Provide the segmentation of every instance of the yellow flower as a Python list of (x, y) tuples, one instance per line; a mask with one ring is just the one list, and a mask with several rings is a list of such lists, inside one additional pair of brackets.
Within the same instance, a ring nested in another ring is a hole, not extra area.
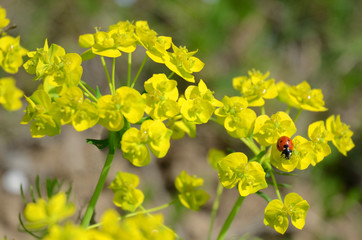
[(270, 118), (266, 115), (262, 115), (257, 118), (255, 122), (254, 132), (253, 136), (256, 141), (263, 146), (269, 146), (276, 143), (280, 136), (286, 136), (291, 137), (297, 130), (294, 123), (287, 113), (283, 112), (278, 112), (270, 117)]
[(128, 160), (134, 165), (140, 167), (149, 164), (150, 160), (150, 156), (149, 151), (147, 145), (156, 157), (161, 158), (165, 156), (169, 149), (170, 145), (170, 140), (172, 132), (171, 130), (167, 129), (163, 122), (158, 120), (147, 120), (142, 123), (140, 130), (136, 128), (132, 127), (125, 132), (122, 137), (121, 144), (122, 149), (124, 158)]
[(282, 171), (289, 172), (293, 171), (296, 168), (302, 170), (306, 169), (312, 162), (316, 161), (316, 156), (313, 150), (312, 146), (312, 142), (300, 136), (296, 136), (292, 141), (294, 147), (290, 159), (286, 159), (277, 148), (276, 144), (272, 145), (271, 158), (271, 164), (278, 169)]
[(222, 101), (223, 105), (221, 108), (216, 109), (215, 114), (218, 118), (218, 122), (223, 124), (228, 133), (233, 137), (238, 138), (242, 138), (250, 136), (253, 129), (252, 128), (256, 118), (256, 114), (252, 109), (247, 108), (248, 104), (247, 100), (242, 97), (231, 97), (225, 96)]
[(243, 96), (248, 100), (249, 106), (263, 106), (265, 102), (264, 99), (271, 99), (276, 98), (278, 94), (277, 89), (275, 85), (275, 80), (273, 79), (265, 80), (269, 77), (269, 72), (263, 74), (259, 71), (253, 70), (248, 72), (249, 76), (243, 76), (237, 77), (233, 79), (233, 85), (234, 89), (239, 90)]
[(201, 79), (198, 86), (189, 86), (185, 91), (185, 98), (180, 98), (179, 103), (181, 106), (181, 114), (187, 121), (197, 123), (195, 124), (200, 124), (208, 122), (214, 111), (216, 106), (222, 106), (222, 103), (217, 100), (213, 97), (213, 92), (210, 91)]
[(177, 101), (179, 95), (177, 87), (177, 82), (174, 80), (169, 80), (165, 74), (155, 74), (144, 83), (145, 93), (143, 95), (146, 101), (146, 107), (145, 112), (154, 119), (164, 120), (168, 118), (172, 118), (180, 112), (180, 108)]
[(0, 65), (5, 71), (9, 73), (14, 74), (18, 72), (19, 67), (21, 67), (23, 63), (23, 56), (27, 54), (27, 50), (20, 45), (20, 37), (16, 37), (16, 38), (9, 36), (5, 36), (1, 38), (0, 39)]
[(347, 156), (347, 152), (349, 151), (355, 146), (351, 138), (353, 134), (353, 133), (349, 128), (351, 127), (340, 121), (340, 114), (336, 117), (333, 115), (326, 120), (326, 124), (327, 130), (331, 133), (332, 137), (332, 142), (337, 149), (341, 153), (345, 156)]
[(235, 152), (228, 155), (222, 159), (218, 162), (219, 172), (218, 174), (220, 181), (225, 188), (234, 188), (238, 183), (238, 188), (240, 195), (244, 197), (256, 192), (262, 189), (268, 187), (265, 178), (265, 173), (262, 167), (259, 163), (254, 161), (248, 163), (248, 157), (243, 153), (239, 152)]
[(0, 81), (0, 103), (6, 110), (10, 111), (14, 111), (20, 109), (22, 106), (21, 98), (23, 97), (23, 91), (19, 89), (15, 86), (15, 81), (14, 79), (10, 77), (5, 77), (7, 78), (1, 78)]
[(322, 92), (320, 89), (311, 89), (310, 85), (305, 81), (296, 86), (290, 86), (283, 82), (279, 83), (278, 86), (279, 95), (278, 98), (289, 105), (298, 109), (303, 109), (305, 110), (318, 112), (328, 110), (323, 106), (325, 105)]
[(58, 223), (63, 220), (73, 215), (75, 211), (75, 206), (71, 203), (67, 203), (66, 195), (63, 191), (50, 198), (47, 202), (43, 199), (39, 198), (36, 203), (32, 202), (27, 204), (24, 210), (24, 216), (27, 222), (26, 223), (27, 228), (32, 229), (40, 229), (51, 226)]
[(265, 209), (264, 220), (264, 224), (273, 228), (279, 233), (284, 234), (287, 229), (289, 224), (288, 215), (291, 217), (292, 223), (296, 228), (300, 229), (304, 228), (306, 215), (309, 208), (308, 202), (301, 197), (296, 193), (288, 193), (284, 199), (284, 203), (278, 199), (270, 201)]
[(173, 53), (167, 52), (167, 56), (165, 61), (165, 65), (172, 71), (184, 79), (189, 82), (195, 82), (194, 77), (192, 74), (193, 72), (197, 72), (201, 71), (204, 66), (204, 63), (196, 57), (192, 56), (198, 52), (196, 51), (190, 52), (185, 48), (187, 47), (176, 47), (173, 43), (172, 45)]
[(5, 27), (9, 24), (10, 20), (6, 18), (6, 9), (5, 9), (0, 6), (0, 29)]
[(203, 179), (196, 176), (192, 176), (188, 175), (185, 171), (182, 171), (179, 176), (175, 179), (175, 186), (179, 193), (178, 196), (181, 203), (186, 207), (196, 211), (209, 200), (209, 195), (203, 189), (199, 189), (203, 184)]
[(308, 130), (308, 135), (311, 140), (312, 140), (311, 149), (314, 152), (316, 156), (315, 160), (310, 163), (314, 166), (320, 162), (327, 156), (331, 153), (331, 150), (327, 142), (332, 140), (332, 136), (330, 132), (326, 130), (326, 128), (324, 124), (324, 121), (318, 121), (309, 125)]
[(171, 46), (172, 41), (171, 37), (161, 36), (157, 36), (157, 33), (153, 30), (149, 28), (147, 21), (137, 21), (135, 25), (136, 26), (135, 31), (135, 35), (139, 43), (147, 50), (146, 53), (154, 62), (161, 63), (165, 63), (165, 59), (167, 56), (167, 51)]
[(163, 217), (161, 214), (153, 215), (145, 215), (139, 214), (133, 217), (130, 217), (120, 221), (120, 216), (114, 209), (110, 209), (103, 213), (100, 221), (103, 223), (99, 230), (100, 233), (102, 233), (104, 238), (98, 238), (95, 240), (127, 240), (131, 239), (140, 240), (171, 240), (175, 239), (175, 233), (170, 229), (163, 225)]
[(142, 203), (144, 199), (144, 196), (141, 190), (135, 188), (139, 185), (139, 180), (138, 176), (130, 173), (122, 172), (118, 172), (115, 178), (112, 182), (109, 187), (114, 193), (113, 203), (117, 206), (122, 208), (124, 210), (134, 212)]

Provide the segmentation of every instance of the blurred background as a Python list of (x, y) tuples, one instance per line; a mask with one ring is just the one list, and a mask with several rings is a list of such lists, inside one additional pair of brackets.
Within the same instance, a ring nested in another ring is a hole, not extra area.
[[(362, 156), (361, 143), (362, 97), (362, 0), (329, 0), (309, 1), (265, 0), (255, 1), (233, 0), (147, 0), (61, 0), (1, 0), (0, 5), (7, 9), (7, 18), (18, 27), (8, 33), (13, 36), (21, 35), (21, 45), (30, 51), (44, 46), (44, 40), (61, 45), (68, 52), (81, 53), (85, 50), (78, 47), (78, 35), (93, 32), (95, 26), (107, 31), (108, 26), (122, 20), (147, 20), (151, 28), (161, 35), (172, 36), (174, 44), (185, 46), (190, 50), (198, 50), (197, 56), (205, 63), (204, 69), (196, 75), (196, 79), (203, 79), (219, 100), (225, 95), (239, 95), (232, 87), (232, 77), (246, 75), (248, 70), (254, 68), (264, 72), (269, 71), (272, 78), (295, 85), (305, 80), (314, 88), (322, 89), (328, 111), (321, 113), (303, 112), (296, 123), (299, 135), (307, 136), (307, 127), (312, 122), (325, 119), (333, 114), (340, 114), (342, 121), (350, 125), (356, 147), (345, 157), (332, 145), (332, 154), (315, 167), (298, 173), (299, 177), (283, 177), (279, 181), (293, 185), (293, 189), (283, 189), (282, 195), (294, 190), (308, 201), (311, 207), (308, 212), (305, 229), (300, 231), (291, 226), (283, 237), (262, 223), (266, 201), (257, 196), (247, 197), (228, 233), (228, 239), (341, 239), (362, 240)], [(18, 191), (20, 181), (27, 190), (38, 174), (42, 182), (47, 178), (58, 178), (73, 185), (72, 201), (78, 206), (78, 211), (73, 220), (79, 221), (96, 184), (106, 154), (85, 142), (85, 138), (101, 138), (104, 133), (101, 127), (78, 133), (70, 127), (63, 127), (61, 135), (51, 138), (31, 139), (28, 125), (20, 125), (23, 111), (9, 113), (0, 108), (0, 238), (5, 235), (10, 239), (22, 240), (31, 239), (26, 234), (18, 232), (18, 214), (24, 206)], [(111, 170), (107, 185), (119, 170), (137, 173), (141, 178), (141, 187), (146, 196), (145, 208), (150, 208), (168, 202), (175, 193), (173, 185), (174, 178), (183, 170), (205, 178), (205, 187), (211, 198), (204, 208), (197, 212), (185, 210), (180, 206), (175, 206), (163, 212), (166, 224), (177, 231), (184, 239), (206, 239), (211, 209), (218, 181), (217, 174), (208, 166), (206, 158), (209, 148), (225, 149), (229, 147), (250, 154), (242, 143), (228, 136), (220, 126), (210, 123), (197, 128), (197, 139), (186, 138), (172, 142), (170, 151), (164, 159), (153, 159), (151, 164), (141, 169), (134, 167), (118, 153)], [(93, 86), (106, 86), (105, 75), (98, 57), (83, 64), (84, 70), (83, 79)], [(239, 193), (234, 189), (224, 191), (214, 229), (215, 239)], [(18, 85), (28, 96), (37, 88), (37, 83), (22, 69), (15, 76)], [(154, 73), (168, 71), (163, 66), (148, 61), (139, 81), (140, 85)], [(106, 208), (112, 207), (112, 192), (107, 188), (101, 196), (96, 212), (96, 220)], [(117, 78), (124, 79), (127, 75), (126, 55), (118, 61)], [(275, 100), (269, 100), (266, 105), (267, 115), (287, 107)], [(133, 73), (134, 77), (144, 56), (144, 51), (134, 53)], [(181, 88), (187, 87), (185, 81), (180, 81)], [(276, 198), (271, 188), (267, 193)], [(7, 75), (1, 70), (0, 77)]]

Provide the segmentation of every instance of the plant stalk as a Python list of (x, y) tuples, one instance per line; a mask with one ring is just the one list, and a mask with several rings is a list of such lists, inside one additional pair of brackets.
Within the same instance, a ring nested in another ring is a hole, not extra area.
[(233, 207), (226, 220), (218, 236), (217, 240), (222, 240), (224, 239), (229, 228), (235, 217), (243, 202), (245, 198), (246, 197), (239, 196)]
[(105, 163), (102, 170), (97, 184), (93, 194), (87, 208), (84, 216), (82, 220), (81, 225), (83, 228), (87, 228), (89, 224), (94, 213), (95, 207), (101, 192), (103, 188), (109, 171), (114, 157), (117, 146), (117, 132), (111, 132), (110, 130), (109, 135), (109, 149)]

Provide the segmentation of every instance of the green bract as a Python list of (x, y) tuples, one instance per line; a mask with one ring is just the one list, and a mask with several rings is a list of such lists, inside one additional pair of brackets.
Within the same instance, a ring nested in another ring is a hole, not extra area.
[(326, 130), (324, 123), (324, 121), (318, 121), (309, 125), (308, 130), (308, 135), (312, 142), (311, 149), (315, 154), (316, 156), (315, 160), (310, 163), (314, 166), (320, 162), (327, 156), (331, 153), (331, 150), (328, 144), (328, 141), (332, 140), (331, 136), (332, 137), (330, 132)]
[(0, 67), (1, 67), (7, 72), (12, 74), (17, 73), (19, 68), (23, 63), (23, 61), (22, 57), (27, 54), (27, 50), (20, 45), (20, 37), (16, 37), (16, 38), (9, 36), (5, 36), (0, 38)]
[(228, 155), (222, 159), (218, 163), (219, 172), (218, 174), (220, 181), (225, 188), (234, 188), (238, 182), (238, 189), (241, 196), (246, 196), (267, 187), (267, 184), (265, 180), (265, 173), (261, 165), (257, 162), (248, 162), (247, 156), (243, 153), (239, 152), (235, 152)]
[(161, 158), (165, 156), (170, 146), (170, 139), (172, 132), (171, 130), (167, 129), (164, 123), (158, 120), (147, 120), (142, 123), (140, 130), (133, 128), (128, 129), (124, 134), (121, 141), (123, 156), (127, 159), (134, 165), (139, 167), (149, 164), (150, 160), (150, 155), (146, 145), (149, 147), (152, 152), (156, 157)]
[(40, 198), (35, 203), (31, 202), (26, 205), (24, 211), (24, 216), (26, 220), (26, 226), (30, 229), (40, 229), (51, 226), (59, 222), (64, 219), (73, 215), (75, 211), (75, 207), (72, 203), (67, 203), (66, 196), (65, 192), (61, 192), (51, 197), (47, 203), (44, 199)]
[(180, 98), (179, 102), (181, 106), (181, 113), (184, 118), (188, 121), (193, 122), (197, 124), (207, 123), (214, 111), (216, 106), (223, 106), (220, 102), (213, 97), (213, 93), (209, 90), (204, 82), (201, 79), (198, 86), (189, 86), (185, 91), (185, 98)]
[(15, 86), (15, 80), (10, 77), (0, 78), (0, 103), (6, 110), (10, 111), (14, 111), (19, 109), (22, 107), (22, 103), (20, 99), (21, 98), (23, 97), (23, 91), (19, 89)]
[(181, 203), (186, 207), (196, 211), (209, 200), (209, 195), (203, 190), (198, 188), (203, 185), (203, 179), (201, 178), (197, 178), (196, 176), (192, 176), (188, 175), (185, 171), (182, 171), (179, 176), (175, 179), (175, 186), (178, 192), (179, 192), (178, 196)]
[(234, 89), (241, 91), (242, 96), (246, 98), (250, 106), (263, 106), (265, 102), (264, 99), (271, 99), (277, 97), (278, 93), (275, 84), (275, 80), (273, 79), (265, 80), (269, 77), (269, 72), (263, 74), (259, 71), (253, 70), (248, 72), (249, 76), (242, 76), (233, 78), (233, 85)]
[(353, 133), (349, 128), (349, 126), (344, 123), (340, 121), (340, 115), (335, 116), (333, 115), (326, 120), (326, 127), (332, 136), (332, 142), (333, 144), (338, 150), (341, 153), (345, 156), (347, 156), (347, 152), (349, 151), (355, 146), (351, 138), (353, 134)]
[(276, 143), (279, 137), (284, 136), (292, 136), (297, 130), (294, 123), (287, 113), (283, 112), (278, 112), (270, 117), (270, 118), (266, 115), (262, 115), (258, 117), (255, 122), (255, 126), (253, 136), (258, 143), (263, 146), (268, 146)]
[(296, 228), (300, 229), (304, 228), (306, 215), (309, 208), (309, 205), (306, 200), (305, 200), (296, 193), (288, 193), (284, 199), (284, 204), (278, 199), (273, 200), (269, 203), (265, 209), (264, 224), (273, 228), (279, 233), (284, 234), (287, 229), (289, 224), (288, 215), (291, 217), (292, 223)]
[(218, 122), (222, 123), (227, 131), (232, 137), (239, 138), (249, 137), (253, 130), (252, 128), (256, 118), (256, 113), (252, 110), (247, 108), (248, 104), (247, 100), (242, 97), (231, 97), (225, 96), (222, 101), (223, 105), (221, 108), (216, 109), (215, 114), (218, 118)]
[(213, 148), (209, 150), (207, 158), (208, 159), (208, 163), (216, 170), (218, 171), (218, 162), (223, 159), (226, 155), (223, 151), (216, 149)]
[(179, 95), (177, 87), (177, 82), (174, 80), (169, 80), (165, 74), (155, 74), (144, 83), (145, 93), (143, 95), (146, 101), (146, 107), (145, 112), (154, 119), (164, 120), (173, 117), (178, 114), (180, 110), (177, 101)]
[(114, 192), (114, 196), (113, 201), (116, 206), (120, 207), (124, 210), (134, 212), (142, 203), (144, 199), (144, 196), (141, 190), (135, 188), (139, 185), (139, 179), (137, 175), (132, 174), (123, 172), (118, 172), (116, 176), (112, 182), (109, 187)]

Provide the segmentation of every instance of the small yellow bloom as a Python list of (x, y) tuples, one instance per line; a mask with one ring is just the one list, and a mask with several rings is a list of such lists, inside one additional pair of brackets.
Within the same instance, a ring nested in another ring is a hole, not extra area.
[(217, 100), (213, 97), (213, 92), (209, 90), (204, 82), (201, 79), (198, 86), (189, 86), (185, 91), (185, 98), (180, 98), (179, 103), (181, 106), (181, 114), (187, 121), (197, 123), (195, 124), (200, 124), (208, 122), (214, 111), (216, 106), (222, 106), (222, 103)]
[(276, 143), (280, 136), (292, 136), (297, 130), (294, 123), (287, 113), (283, 112), (278, 112), (270, 117), (270, 118), (266, 115), (262, 115), (257, 118), (255, 122), (254, 132), (253, 136), (256, 141), (263, 146), (269, 146)]
[(296, 228), (300, 229), (304, 228), (306, 215), (309, 208), (308, 202), (301, 197), (296, 193), (288, 193), (284, 199), (284, 203), (278, 199), (273, 200), (269, 203), (265, 209), (264, 220), (264, 224), (273, 228), (279, 233), (284, 234), (287, 229), (289, 224), (288, 215), (291, 217), (292, 223)]
[(139, 214), (133, 217), (126, 218), (120, 222), (120, 216), (114, 209), (110, 209), (102, 214), (101, 220), (102, 224), (98, 232), (102, 235), (103, 238), (97, 238), (94, 240), (126, 240), (131, 239), (140, 240), (144, 240), (148, 239), (153, 240), (171, 240), (175, 239), (175, 233), (169, 228), (163, 225), (163, 217), (161, 214), (153, 215), (145, 215)]
[(73, 215), (75, 211), (75, 206), (71, 203), (67, 203), (66, 196), (65, 192), (60, 192), (50, 198), (47, 202), (43, 199), (39, 198), (36, 203), (31, 202), (27, 204), (24, 210), (24, 215), (26, 222), (27, 228), (32, 229), (40, 229), (51, 226), (58, 223), (63, 220)]
[(332, 136), (330, 132), (328, 131), (327, 130), (324, 124), (324, 121), (318, 121), (309, 125), (308, 130), (308, 135), (309, 137), (312, 141), (311, 150), (314, 151), (314, 152), (316, 156), (315, 160), (310, 163), (314, 166), (320, 162), (327, 156), (331, 153), (331, 150), (328, 144), (328, 142), (332, 140)]
[(199, 189), (203, 184), (203, 179), (196, 176), (192, 176), (188, 175), (185, 171), (182, 171), (179, 176), (175, 179), (175, 186), (179, 193), (178, 196), (181, 203), (186, 207), (196, 211), (209, 200), (209, 195), (203, 189)]
[(146, 107), (145, 112), (154, 119), (164, 120), (175, 116), (180, 112), (180, 108), (177, 101), (179, 95), (177, 87), (177, 82), (174, 80), (169, 80), (165, 74), (155, 74), (143, 84), (146, 92), (143, 95), (146, 102)]
[(14, 79), (10, 77), (5, 77), (7, 78), (1, 78), (0, 81), (0, 103), (6, 110), (10, 111), (14, 111), (20, 109), (22, 106), (21, 98), (23, 97), (23, 91), (19, 89), (15, 86), (15, 81)]
[(321, 89), (311, 89), (310, 85), (305, 81), (296, 86), (290, 86), (283, 82), (282, 82), (277, 85), (278, 87), (279, 94), (278, 98), (289, 105), (298, 109), (303, 109), (305, 110), (318, 112), (328, 110), (324, 107), (325, 103), (323, 99), (323, 95)]
[(248, 104), (247, 100), (242, 97), (231, 97), (225, 96), (222, 101), (223, 105), (221, 108), (216, 109), (215, 114), (218, 118), (217, 121), (223, 124), (228, 133), (233, 137), (238, 138), (242, 138), (250, 136), (253, 130), (253, 126), (256, 118), (256, 114), (252, 109), (247, 108)]
[(238, 183), (238, 188), (240, 195), (244, 197), (256, 192), (262, 189), (268, 187), (265, 178), (265, 173), (261, 165), (257, 162), (248, 162), (248, 157), (243, 153), (239, 152), (235, 152), (228, 155), (222, 159), (218, 163), (219, 172), (218, 174), (220, 181), (225, 188), (234, 188)]
[(5, 9), (0, 6), (0, 29), (5, 27), (9, 24), (10, 20), (6, 18), (6, 9)]
[(14, 74), (18, 72), (19, 67), (21, 67), (23, 63), (23, 56), (27, 54), (27, 50), (20, 45), (20, 37), (5, 36), (0, 38), (0, 67), (2, 67), (5, 71), (9, 73)]
[(290, 159), (286, 159), (285, 156), (281, 155), (281, 152), (277, 149), (276, 144), (272, 145), (271, 158), (271, 164), (278, 169), (282, 171), (289, 172), (293, 171), (296, 168), (302, 170), (306, 169), (311, 163), (316, 160), (316, 156), (313, 150), (312, 146), (312, 142), (300, 136), (296, 136), (292, 141), (294, 147)]
[(340, 115), (335, 116), (333, 115), (326, 120), (326, 124), (327, 130), (331, 133), (332, 137), (332, 142), (334, 145), (339, 151), (341, 153), (345, 156), (347, 156), (347, 152), (351, 150), (355, 146), (353, 142), (351, 136), (352, 138), (353, 133), (349, 128), (351, 127), (340, 121)]
[(243, 76), (237, 77), (233, 79), (233, 85), (234, 89), (239, 90), (243, 96), (248, 100), (249, 106), (263, 106), (265, 102), (264, 99), (271, 99), (276, 98), (278, 94), (277, 89), (275, 85), (275, 80), (273, 79), (265, 80), (269, 77), (269, 72), (263, 74), (259, 71), (253, 70), (248, 72), (249, 76)]
[(190, 52), (185, 48), (187, 47), (176, 47), (173, 43), (172, 45), (173, 53), (167, 52), (166, 58), (165, 61), (165, 65), (172, 71), (184, 79), (189, 82), (195, 82), (194, 76), (192, 74), (193, 72), (197, 72), (201, 71), (204, 66), (204, 63), (196, 57), (192, 56), (198, 52), (196, 51)]
[(130, 173), (122, 172), (118, 172), (115, 178), (112, 182), (109, 187), (114, 193), (113, 203), (117, 206), (122, 208), (124, 210), (134, 212), (142, 203), (144, 199), (144, 196), (141, 190), (135, 188), (138, 186), (139, 180), (138, 176)]

